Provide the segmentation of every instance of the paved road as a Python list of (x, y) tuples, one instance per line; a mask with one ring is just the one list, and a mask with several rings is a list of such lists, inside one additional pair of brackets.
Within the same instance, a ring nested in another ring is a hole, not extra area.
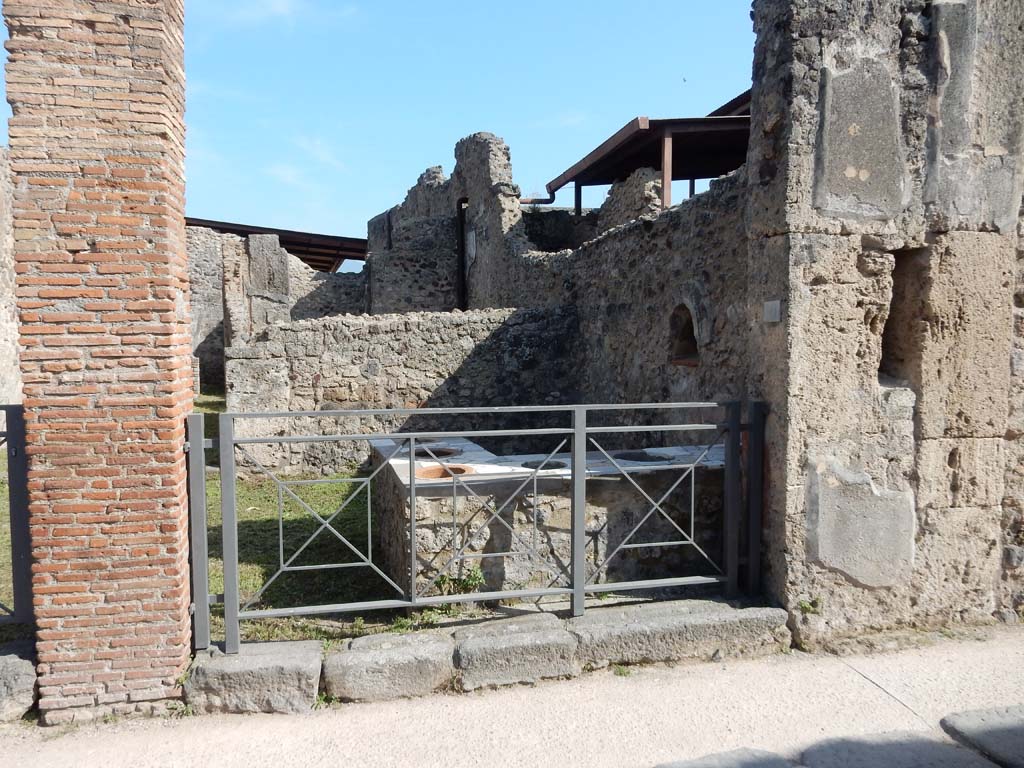
[(957, 710), (1024, 704), (1024, 629), (1003, 629), (987, 640), (943, 641), (930, 647), (890, 654), (841, 658), (794, 654), (770, 659), (691, 666), (642, 668), (623, 678), (603, 671), (574, 680), (465, 695), (452, 695), (382, 704), (346, 705), (305, 716), (221, 716), (100, 724), (63, 732), (19, 725), (0, 727), (0, 765), (7, 766), (87, 767), (208, 766), (227, 768), (339, 766), (570, 766), (638, 768), (741, 747), (765, 749), (791, 757), (822, 739), (903, 730), (939, 733), (939, 719)]

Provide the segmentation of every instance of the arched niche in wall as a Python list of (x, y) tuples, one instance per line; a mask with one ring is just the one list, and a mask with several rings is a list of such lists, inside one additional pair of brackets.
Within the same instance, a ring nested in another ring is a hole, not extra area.
[(696, 367), (700, 364), (700, 348), (698, 342), (698, 331), (693, 313), (687, 304), (681, 303), (675, 307), (670, 317), (669, 325), (670, 335), (670, 363), (677, 366)]

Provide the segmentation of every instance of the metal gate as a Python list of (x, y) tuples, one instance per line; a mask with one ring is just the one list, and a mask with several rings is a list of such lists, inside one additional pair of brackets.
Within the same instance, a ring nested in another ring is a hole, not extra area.
[[(8, 504), (10, 551), (10, 589), (0, 590), (0, 623), (30, 624), (33, 620), (31, 581), (31, 546), (28, 513), (28, 495), (27, 490), (28, 470), (25, 446), (25, 419), (23, 405), (0, 405), (3, 421), (0, 425), (0, 445), (6, 449), (6, 490), (0, 485), (0, 493), (6, 493)], [(0, 579), (6, 579), (7, 574), (0, 573)]]
[[(224, 603), (225, 652), (238, 653), (242, 620), (349, 613), (385, 609), (419, 609), (456, 603), (562, 597), (575, 616), (583, 613), (587, 596), (691, 586), (719, 586), (727, 597), (759, 592), (765, 405), (751, 402), (744, 422), (741, 402), (470, 408), (436, 408), (221, 414), (217, 444), (204, 438), (204, 416), (188, 418), (194, 643), (197, 650), (210, 645), (210, 604)], [(332, 588), (354, 578), (371, 579), (381, 594), (315, 602), (311, 593), (290, 592), (300, 605), (266, 604), (267, 589), (318, 571)], [(224, 580), (223, 593), (210, 594), (206, 491), (206, 451), (219, 448), (220, 531)], [(272, 574), (241, 594), (239, 549), (250, 532), (278, 538), (262, 572)], [(294, 473), (312, 457), (322, 464), (336, 463), (335, 455), (355, 456), (363, 463), (355, 473), (328, 477)], [(260, 483), (277, 510), (257, 521), (239, 521), (252, 487), (239, 482)], [(329, 562), (302, 562), (325, 538), (341, 554)], [(483, 444), (531, 447), (526, 453), (493, 452)], [(650, 572), (669, 562), (685, 564), (686, 574)], [(495, 418), (518, 422), (509, 429), (480, 428)], [(331, 483), (343, 486), (336, 494), (315, 489)], [(319, 508), (309, 498), (310, 489), (319, 494)], [(481, 563), (490, 564), (483, 584)]]

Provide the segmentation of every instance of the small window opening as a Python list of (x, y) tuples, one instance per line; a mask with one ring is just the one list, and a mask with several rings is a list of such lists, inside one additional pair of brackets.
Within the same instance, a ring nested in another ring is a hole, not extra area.
[(897, 382), (905, 386), (916, 386), (919, 380), (922, 357), (921, 325), (924, 317), (923, 292), (925, 288), (928, 258), (927, 249), (909, 249), (894, 252), (895, 262), (892, 274), (893, 287), (888, 316), (883, 327), (881, 343), (882, 351), (879, 367), (879, 381)]
[(688, 307), (681, 304), (674, 309), (670, 321), (670, 329), (672, 342), (671, 363), (678, 366), (696, 367), (699, 363), (699, 350), (696, 335), (696, 331), (692, 315)]

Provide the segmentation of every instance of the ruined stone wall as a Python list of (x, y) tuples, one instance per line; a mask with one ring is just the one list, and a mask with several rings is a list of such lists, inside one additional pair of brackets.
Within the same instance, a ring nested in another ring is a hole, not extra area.
[[(579, 371), (583, 395), (588, 402), (647, 402), (728, 400), (744, 396), (748, 355), (747, 280), (747, 246), (744, 217), (746, 175), (743, 169), (712, 183), (711, 190), (651, 219), (640, 220), (608, 232), (573, 253), (568, 281), (580, 328)], [(700, 360), (691, 366), (673, 360), (674, 338), (671, 320), (675, 309), (685, 305), (693, 319)]]
[(15, 272), (12, 212), (13, 194), (8, 150), (0, 147), (0, 360), (6, 364), (0, 365), (0, 404), (11, 404), (20, 403), (22, 398), (20, 369), (17, 363), (19, 357), (17, 309), (15, 291)]
[(315, 271), (281, 247), (277, 235), (252, 235), (247, 238), (222, 238), (223, 276), (224, 337), (226, 346), (246, 345), (249, 340), (260, 336), (267, 327), (298, 320), (324, 318), (344, 314), (360, 314), (365, 311), (367, 283), (365, 270), (358, 273), (324, 273)]
[(598, 231), (603, 232), (637, 219), (643, 216), (656, 216), (662, 209), (661, 194), (662, 190), (661, 173), (651, 168), (640, 168), (632, 173), (628, 178), (613, 185), (600, 209)]
[(598, 225), (600, 211), (596, 209), (584, 210), (581, 216), (576, 216), (574, 208), (539, 207), (531, 205), (522, 210), (522, 217), (526, 235), (535, 250), (545, 252), (555, 252), (567, 249), (575, 249), (597, 236), (602, 230)]
[(769, 591), (790, 609), (797, 640), (809, 647), (873, 629), (987, 619), (1005, 606), (999, 585), (1002, 558), (1005, 443), (1010, 382), (1012, 292), (1010, 282), (1020, 201), (1020, 132), (1006, 116), (1021, 109), (1022, 6), (1009, 2), (825, 2), (812, 4), (768, 0), (755, 5), (755, 51), (749, 219), (751, 303), (780, 301), (782, 324), (752, 326), (750, 389), (773, 403), (769, 427), (771, 492), (766, 536)]
[[(368, 229), (370, 311), (374, 314), (414, 311), (445, 311), (458, 307), (462, 287), (469, 308), (550, 306), (562, 303), (561, 281), (548, 270), (549, 262), (534, 253), (543, 250), (530, 242), (520, 205), (520, 191), (512, 180), (509, 149), (500, 138), (488, 133), (476, 133), (459, 141), (455, 150), (456, 163), (450, 179), (437, 167), (426, 170), (401, 205), (371, 220)], [(572, 248), (592, 234), (591, 217), (573, 225), (537, 222), (535, 228), (549, 250)], [(570, 239), (556, 248), (552, 236), (556, 229)], [(464, 208), (463, 221), (460, 229), (460, 210)]]
[[(271, 326), (259, 340), (227, 350), (227, 410), (240, 412), (441, 407), (477, 407), (574, 402), (571, 371), (576, 319), (570, 310), (519, 310), (503, 309), (448, 313), (411, 313), (403, 315), (347, 316)], [(250, 447), (268, 465), (313, 468), (327, 472), (343, 468), (348, 460), (363, 460), (369, 455), (366, 444), (292, 445), (290, 452)], [(285, 424), (264, 422), (241, 425), (260, 434), (330, 434), (343, 429), (401, 427), (407, 419), (392, 422), (307, 418), (294, 418)], [(442, 424), (448, 428), (471, 428), (471, 421), (445, 418)]]
[(347, 273), (330, 273), (314, 270), (296, 257), (288, 254), (290, 316), (292, 320), (314, 319), (345, 314), (363, 314), (366, 310), (366, 277), (364, 271)]

